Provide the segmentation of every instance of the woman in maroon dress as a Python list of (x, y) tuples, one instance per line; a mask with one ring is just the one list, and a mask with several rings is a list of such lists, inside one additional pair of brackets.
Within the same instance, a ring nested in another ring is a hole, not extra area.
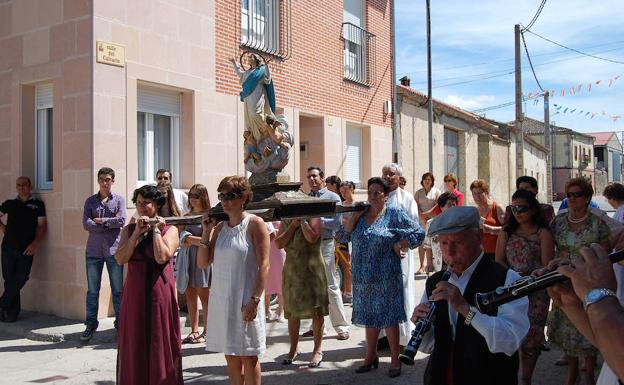
[[(117, 385), (172, 385), (183, 384), (181, 354), (180, 324), (171, 259), (179, 244), (177, 227), (166, 224), (163, 218), (156, 216), (158, 209), (166, 202), (163, 194), (154, 186), (146, 185), (134, 191), (133, 200), (140, 216), (136, 223), (126, 226), (122, 231), (118, 250), (115, 256), (117, 263), (121, 265), (128, 263), (128, 272), (122, 295), (118, 338)], [(149, 225), (149, 219), (157, 219), (157, 224)]]

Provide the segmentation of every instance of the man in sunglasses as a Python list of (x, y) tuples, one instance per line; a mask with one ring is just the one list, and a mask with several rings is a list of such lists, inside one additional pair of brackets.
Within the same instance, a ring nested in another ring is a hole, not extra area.
[[(173, 188), (174, 198), (178, 206), (184, 215), (189, 211), (188, 198), (187, 194), (183, 191), (179, 189)], [(159, 169), (156, 174), (157, 184), (172, 184), (172, 174), (170, 170), (164, 169)]]
[[(538, 184), (537, 180), (533, 177), (524, 175), (517, 178), (516, 183), (516, 190), (526, 190), (532, 192), (536, 197), (538, 193)], [(555, 215), (554, 212), (554, 208), (550, 204), (540, 203), (540, 209), (543, 216), (547, 223), (551, 222)], [(504, 217), (504, 224), (507, 224), (512, 213), (511, 209), (511, 205), (507, 205)]]
[[(325, 217), (321, 218), (323, 228), (321, 249), (326, 269), (326, 277), (328, 282), (329, 312), (330, 319), (334, 328), (338, 335), (337, 340), (346, 340), (350, 338), (349, 329), (349, 323), (346, 318), (344, 308), (338, 273), (335, 265), (335, 244), (334, 237), (341, 224), (341, 215), (336, 215), (331, 217)], [(307, 171), (307, 179), (311, 191), (309, 195), (325, 199), (329, 199), (340, 203), (341, 200), (338, 194), (328, 190), (326, 184), (323, 170), (319, 167), (315, 166), (310, 166)], [(303, 337), (309, 337), (313, 335), (312, 330), (303, 333)]]

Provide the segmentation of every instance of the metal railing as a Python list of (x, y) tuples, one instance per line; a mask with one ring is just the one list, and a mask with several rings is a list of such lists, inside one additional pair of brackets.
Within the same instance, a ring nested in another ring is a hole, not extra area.
[(343, 52), (344, 62), (343, 61), (344, 74), (344, 78), (351, 81), (366, 85), (370, 85), (374, 76), (375, 35), (358, 26), (351, 23), (346, 22), (342, 24), (342, 38), (344, 42)]
[(290, 0), (241, 0), (240, 24), (241, 30), (241, 46), (272, 55), (285, 59), (289, 56), (291, 48), (290, 18)]

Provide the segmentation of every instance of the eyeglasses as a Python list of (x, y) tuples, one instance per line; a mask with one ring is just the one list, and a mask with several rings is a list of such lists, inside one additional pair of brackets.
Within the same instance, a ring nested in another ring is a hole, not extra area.
[(368, 196), (369, 195), (380, 196), (384, 194), (384, 192), (382, 191), (376, 190), (372, 191), (371, 190), (367, 191)]
[(219, 201), (231, 201), (242, 197), (242, 195), (237, 193), (231, 192), (220, 192), (217, 197)]
[(530, 206), (528, 205), (512, 205), (511, 208), (512, 213), (515, 214), (519, 214), (524, 213), (530, 210)]
[(568, 198), (579, 198), (584, 197), (584, 193), (581, 191), (573, 191), (571, 192), (567, 192), (567, 194), (566, 194)]
[(201, 198), (199, 194), (193, 193), (189, 193), (188, 195), (189, 199), (199, 199)]

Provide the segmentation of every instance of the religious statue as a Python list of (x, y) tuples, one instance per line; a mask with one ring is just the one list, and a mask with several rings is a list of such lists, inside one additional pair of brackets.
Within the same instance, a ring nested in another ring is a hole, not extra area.
[[(240, 66), (234, 58), (230, 59), (234, 67), (236, 73), (240, 78), (242, 86), (240, 97), (244, 104), (245, 131), (243, 135), (244, 139), (244, 159), (245, 169), (252, 174), (249, 179), (252, 185), (276, 182), (278, 173), (287, 165), (291, 148), (294, 143), (294, 138), (287, 121), (283, 115), (275, 116), (276, 105), (274, 87), (269, 68), (263, 58), (257, 54), (245, 52), (241, 55)], [(245, 69), (242, 62), (246, 56), (249, 68)]]

